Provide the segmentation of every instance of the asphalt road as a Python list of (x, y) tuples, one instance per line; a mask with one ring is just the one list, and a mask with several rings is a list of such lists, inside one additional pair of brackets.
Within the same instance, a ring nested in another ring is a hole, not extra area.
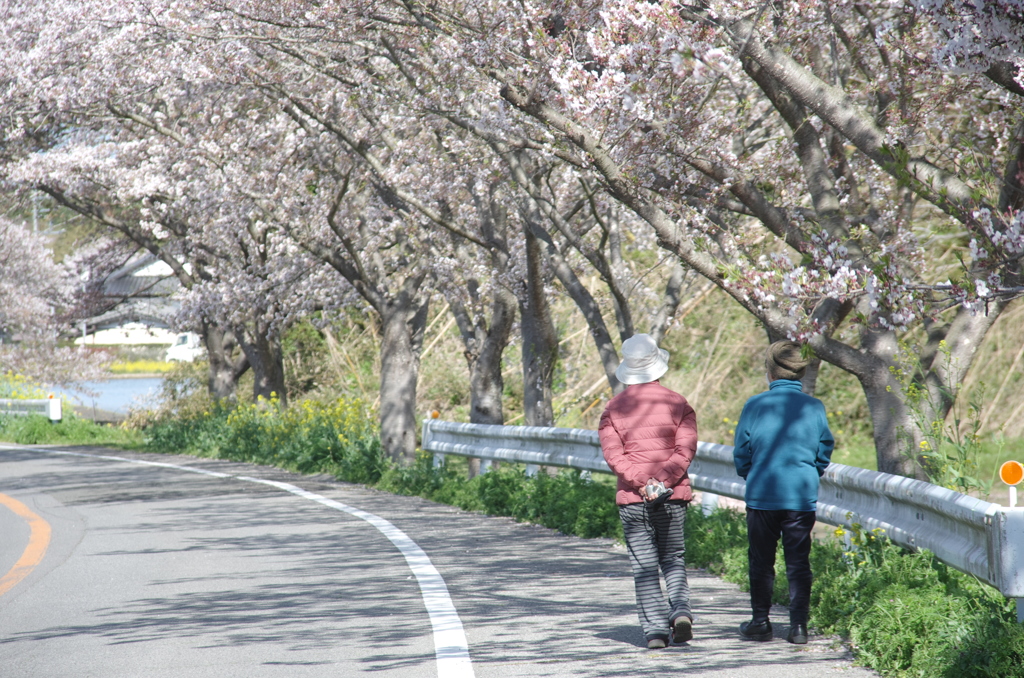
[[(829, 639), (815, 639), (803, 648), (787, 644), (780, 623), (774, 643), (754, 644), (738, 640), (735, 629), (747, 616), (747, 598), (735, 586), (693, 570), (694, 640), (662, 651), (647, 651), (637, 624), (631, 579), (624, 549), (609, 540), (584, 540), (502, 518), (481, 516), (416, 498), (398, 497), (318, 476), (302, 476), (249, 464), (73, 447), (78, 454), (117, 456), (119, 460), (0, 445), (0, 541), (0, 673), (4, 678), (163, 677), (331, 677), (370, 674), (384, 678), (467, 678), (655, 675), (682, 672), (689, 676), (792, 678), (829, 675), (871, 676), (875, 673), (853, 665), (847, 652)], [(24, 563), (42, 520), (51, 530), (40, 563), (26, 570)], [(128, 460), (173, 464), (225, 475), (221, 477)], [(40, 520), (33, 522), (13, 510), (14, 501)], [(4, 591), (13, 574), (24, 577)], [(276, 487), (253, 479), (288, 484)]]

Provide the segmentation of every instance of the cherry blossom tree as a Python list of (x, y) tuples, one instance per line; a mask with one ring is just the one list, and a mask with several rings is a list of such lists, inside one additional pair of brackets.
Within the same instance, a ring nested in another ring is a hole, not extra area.
[[(355, 289), (380, 315), (382, 338), (382, 435), (387, 452), (397, 458), (410, 459), (415, 445), (414, 399), (419, 345), (427, 312), (430, 267), (415, 262), (423, 259), (412, 217), (379, 181), (348, 183), (347, 157), (337, 149), (341, 119), (307, 137), (313, 110), (340, 111), (357, 130), (363, 123), (357, 108), (339, 109), (310, 89), (290, 91), (288, 61), (278, 70), (265, 61), (269, 51), (259, 42), (225, 38), (225, 31), (251, 21), (228, 8), (205, 3), (187, 7), (157, 2), (109, 7), (95, 3), (55, 17), (40, 3), (29, 3), (7, 17), (6, 31), (23, 45), (12, 61), (12, 109), (26, 145), (36, 145), (49, 120), (60, 119), (59, 134), (49, 134), (48, 145), (12, 171), (12, 176), (53, 190), (71, 205), (99, 214), (105, 204), (130, 213), (151, 250), (160, 251), (179, 275), (194, 275), (184, 303), (189, 318), (228, 326), (257, 374), (258, 393), (281, 381), (279, 335), (289, 317), (347, 299)], [(323, 261), (347, 279), (328, 291), (309, 283), (328, 280)], [(55, 166), (61, 155), (76, 171), (60, 173)], [(93, 134), (85, 143), (73, 143), (83, 129)], [(203, 259), (201, 267), (183, 257), (186, 252)], [(32, 90), (43, 84), (46, 93), (39, 102)]]
[(44, 238), (22, 225), (0, 217), (0, 374), (11, 372), (40, 383), (67, 386), (102, 378), (104, 357), (80, 349), (58, 346), (57, 341), (62, 331), (66, 329), (69, 309), (74, 306), (79, 287), (75, 269), (56, 264)]
[[(385, 449), (396, 458), (410, 458), (415, 445), (414, 413), (416, 374), (430, 288), (439, 280), (461, 325), (471, 369), (472, 417), (492, 423), (501, 422), (501, 356), (514, 315), (507, 288), (481, 280), (476, 266), (468, 266), (466, 276), (454, 276), (459, 262), (467, 263), (466, 243), (484, 247), (500, 270), (508, 268), (509, 252), (501, 224), (506, 219), (485, 200), (477, 212), (471, 193), (479, 177), (449, 172), (450, 164), (436, 161), (447, 152), (440, 148), (432, 127), (410, 119), (409, 109), (381, 97), (372, 66), (378, 55), (361, 44), (331, 44), (333, 61), (318, 53), (324, 28), (299, 15), (300, 21), (287, 36), (279, 35), (292, 18), (282, 14), (287, 8), (242, 4), (224, 12), (242, 34), (254, 36), (246, 44), (250, 68), (235, 80), (235, 86), (265, 93), (267, 106), (288, 115), (307, 143), (289, 171), (300, 179), (263, 204), (268, 212), (303, 247), (338, 270), (381, 319), (382, 351), (381, 418)], [(492, 293), (490, 328), (484, 318), (480, 293)], [(464, 227), (467, 219), (490, 235), (468, 235)], [(453, 185), (466, 201), (461, 205), (451, 194)], [(452, 238), (436, 238), (438, 226)], [(469, 291), (468, 300), (459, 296), (458, 288)], [(450, 284), (452, 277), (459, 277), (463, 285)], [(480, 253), (467, 256), (474, 264)], [(219, 44), (215, 34), (210, 36), (211, 44)]]
[(939, 67), (982, 73), (1008, 91), (1024, 96), (1021, 68), (1024, 64), (1024, 8), (1018, 0), (997, 0), (982, 3), (946, 0), (921, 0), (916, 3), (917, 8), (934, 22), (941, 36), (934, 48), (933, 59)]
[[(326, 6), (313, 16), (265, 3), (199, 6), (185, 18), (160, 3), (140, 3), (126, 8), (92, 8), (102, 20), (76, 32), (33, 26), (61, 46), (49, 53), (54, 81), (90, 62), (80, 59), (68, 65), (68, 54), (103, 51), (105, 59), (79, 73), (69, 102), (58, 101), (45, 110), (70, 111), (118, 130), (117, 156), (131, 160), (123, 166), (81, 143), (69, 157), (84, 155), (109, 175), (89, 186), (126, 186), (117, 197), (124, 205), (140, 202), (137, 239), (155, 251), (161, 238), (173, 232), (183, 248), (208, 256), (215, 250), (227, 251), (216, 233), (201, 237), (193, 224), (225, 222), (214, 206), (227, 195), (251, 208), (241, 220), (252, 220), (253, 209), (342, 273), (379, 313), (382, 298), (367, 291), (401, 272), (413, 271), (408, 289), (421, 288), (420, 270), (408, 265), (417, 247), (403, 249), (390, 273), (369, 282), (362, 278), (371, 266), (343, 266), (337, 252), (372, 253), (375, 240), (345, 234), (353, 222), (377, 236), (407, 228), (395, 238), (406, 244), (423, 240), (424, 225), (440, 226), (459, 242), (481, 246), (491, 259), (493, 335), (485, 335), (489, 350), (475, 350), (481, 321), (470, 322), (461, 303), (453, 303), (470, 356), (486, 356), (482, 362), (470, 359), (474, 398), (492, 405), (471, 408), (484, 419), (495, 419), (493, 403), (500, 403), (500, 358), (510, 319), (508, 289), (515, 293), (520, 311), (524, 353), (525, 406), (528, 423), (552, 424), (551, 385), (558, 345), (547, 307), (544, 271), (551, 269), (585, 314), (612, 386), (617, 359), (611, 337), (596, 303), (544, 223), (549, 222), (583, 258), (598, 265), (615, 298), (620, 335), (631, 335), (631, 316), (603, 254), (585, 245), (557, 209), (561, 197), (571, 213), (593, 213), (580, 230), (607, 223), (596, 216), (596, 197), (565, 171), (559, 184), (577, 186), (576, 197), (559, 196), (550, 178), (560, 173), (522, 153), (511, 153), (494, 134), (480, 137), (507, 162), (507, 185), (529, 186), (541, 175), (548, 190), (500, 191), (504, 204), (460, 215), (450, 187), (494, 184), (489, 160), (476, 151), (465, 151), (483, 164), (476, 174), (450, 168), (438, 172), (438, 158), (454, 153), (428, 138), (440, 134), (458, 146), (449, 129), (454, 120), (437, 112), (437, 105), (461, 94), (445, 87), (426, 98), (414, 85), (385, 87), (382, 83), (403, 83), (408, 48), (400, 31), (334, 42), (319, 21), (340, 33), (365, 6)], [(390, 341), (388, 312), (381, 313), (384, 337), (382, 420), (391, 420), (390, 412), (404, 412), (395, 439), (410, 439), (414, 367), (407, 355), (416, 353), (418, 310), (402, 341)], [(361, 162), (381, 218), (366, 219), (367, 190), (351, 191), (363, 211), (344, 220), (329, 193), (350, 185), (351, 161)], [(199, 320), (242, 309), (252, 304), (220, 302), (224, 291), (249, 285), (222, 285), (213, 293), (207, 280), (191, 308)], [(268, 147), (301, 154), (301, 162), (276, 164), (293, 175), (263, 179)], [(459, 247), (424, 247), (435, 267), (423, 267), (436, 280)], [(485, 235), (510, 217), (518, 225), (516, 241)], [(39, 181), (61, 175), (53, 165), (60, 152), (48, 150), (48, 168), (35, 173)], [(330, 235), (317, 241), (302, 230), (313, 222)], [(247, 107), (251, 128), (239, 123), (238, 109)], [(62, 176), (88, 176), (80, 163)], [(112, 68), (127, 85), (110, 87)], [(137, 74), (124, 64), (143, 63), (148, 73)], [(199, 167), (198, 179), (183, 174), (182, 168)], [(259, 147), (260, 155), (224, 151)], [(274, 139), (268, 145), (251, 144), (260, 135)], [(219, 191), (204, 206), (197, 196)], [(201, 106), (213, 116), (188, 115)], [(247, 350), (251, 363), (268, 363)], [(231, 183), (212, 176), (231, 172)], [(295, 125), (291, 132), (282, 131), (289, 117)], [(481, 289), (473, 277), (463, 287)], [(238, 106), (235, 97), (248, 97), (249, 104)], [(423, 116), (433, 116), (433, 124), (421, 125)], [(72, 205), (65, 189), (54, 190)], [(391, 395), (405, 401), (390, 407)]]
[[(232, 93), (208, 79), (196, 83), (204, 62), (187, 41), (163, 40), (169, 36), (151, 25), (155, 16), (175, 16), (175, 9), (159, 3), (106, 6), (98, 2), (62, 15), (41, 3), (29, 3), (5, 16), (4, 29), (21, 48), (6, 55), (13, 75), (7, 84), (8, 102), (5, 114), (12, 158), (7, 167), (10, 178), (48, 192), (63, 204), (87, 215), (167, 262), (186, 289), (182, 325), (202, 330), (210, 357), (210, 388), (215, 397), (229, 397), (241, 372), (251, 365), (255, 372), (254, 395), (286, 397), (279, 335), (297, 315), (325, 304), (311, 299), (323, 290), (310, 282), (328, 283), (328, 278), (311, 260), (257, 217), (251, 194), (282, 159), (271, 152), (235, 159), (230, 150), (249, 143), (258, 144), (278, 135), (261, 128), (259, 114), (249, 117), (211, 115), (205, 106), (217, 99), (220, 112), (246, 107), (243, 93)], [(231, 358), (231, 343), (238, 341), (245, 358)]]
[[(554, 231), (585, 261), (596, 268), (611, 292), (620, 338), (633, 334), (631, 310), (606, 254), (581, 237), (599, 223), (602, 243), (614, 251), (620, 244), (594, 209), (600, 200), (575, 175), (529, 155), (522, 146), (522, 135), (509, 136), (507, 128), (478, 125), (472, 107), (491, 108), (494, 104), (480, 99), (481, 90), (494, 90), (491, 84), (463, 68), (445, 65), (450, 52), (421, 50), (423, 39), (405, 29), (415, 17), (403, 16), (401, 7), (384, 26), (379, 6), (325, 5), (315, 13), (291, 12), (270, 3), (233, 4), (235, 13), (248, 24), (242, 34), (259, 32), (260, 45), (267, 45), (297, 61), (291, 68), (304, 68), (325, 77), (320, 92), (346, 91), (364, 112), (360, 121), (349, 119), (343, 127), (332, 121), (341, 115), (293, 88), (290, 82), (308, 82), (308, 78), (268, 76), (261, 82), (330, 131), (372, 168), (376, 177), (431, 222), (464, 239), (466, 227), (452, 224), (443, 207), (440, 212), (434, 206), (451, 203), (452, 170), (439, 170), (439, 158), (456, 152), (449, 147), (470, 148), (445, 128), (445, 121), (478, 137), (504, 161), (510, 184), (520, 190), (503, 192), (526, 226), (527, 288), (540, 278), (535, 251), (539, 246), (554, 275), (576, 303), (587, 321), (613, 390), (619, 387), (613, 374), (618, 361), (612, 338), (595, 298), (581, 282), (563, 247), (551, 236)], [(529, 392), (525, 395), (527, 422), (550, 424), (550, 379), (553, 373), (555, 341), (539, 295), (527, 289), (521, 296), (524, 339), (524, 381)], [(407, 153), (401, 173), (390, 170), (383, 153), (372, 149), (369, 141), (379, 135), (392, 140), (387, 155), (400, 146)], [(352, 25), (365, 25), (367, 21), (377, 22), (356, 45), (334, 39)], [(443, 138), (442, 149), (416, 132), (399, 129), (405, 123)], [(430, 168), (409, 182), (412, 161)], [(476, 152), (466, 154), (493, 173), (493, 164)], [(411, 161), (410, 142), (414, 142), (421, 157)], [(547, 403), (545, 412), (533, 412), (533, 402)], [(278, 71), (280, 60), (263, 59)], [(677, 274), (671, 278), (677, 289), (681, 277)], [(494, 247), (473, 236), (479, 246)], [(667, 297), (679, 303), (677, 290)]]
[[(16, 165), (10, 177), (131, 217), (152, 241), (180, 234), (157, 249), (202, 253), (211, 279), (193, 286), (193, 318), (229, 317), (250, 361), (273, 367), (273, 333), (292, 317), (328, 303), (365, 303), (380, 316), (382, 338), (382, 430), (389, 455), (407, 460), (414, 450), (414, 398), (422, 333), (432, 291), (443, 293), (459, 322), (470, 366), (475, 417), (499, 420), (500, 361), (515, 303), (520, 313), (528, 423), (550, 423), (550, 383), (558, 347), (544, 293), (549, 276), (573, 299), (585, 319), (613, 390), (616, 340), (635, 332), (639, 307), (649, 311), (649, 329), (660, 335), (676, 309), (685, 272), (694, 271), (730, 295), (765, 326), (769, 336), (806, 340), (819, 358), (857, 375), (868, 399), (881, 470), (914, 473), (900, 436), (916, 437), (896, 378), (900, 338), (923, 328), (915, 378), (930, 393), (931, 417), (944, 417), (988, 327), (1021, 291), (1022, 219), (1021, 24), (1018, 4), (904, 0), (866, 5), (845, 0), (809, 0), (796, 6), (721, 0), (696, 5), (631, 0), (435, 2), (328, 1), (315, 4), (236, 0), (183, 4), (160, 0), (106, 6), (91, 0), (71, 13), (26, 1), (5, 13), (2, 32), (14, 48), (4, 56), (8, 148), (31, 147), (34, 160)], [(637, 247), (660, 248), (668, 285), (662, 293), (622, 265), (622, 231), (640, 235)], [(932, 254), (936, 233), (957, 240), (959, 261), (950, 267)], [(611, 299), (610, 312), (583, 282), (584, 272), (596, 272)], [(37, 169), (63, 155), (76, 173)]]
[[(912, 473), (897, 438), (912, 429), (893, 376), (898, 332), (923, 316), (930, 333), (920, 364), (921, 378), (934, 392), (939, 419), (949, 410), (948, 392), (939, 385), (960, 382), (985, 331), (1017, 291), (1016, 217), (985, 203), (983, 186), (966, 181), (977, 168), (961, 163), (942, 168), (917, 148), (962, 158), (982, 144), (998, 154), (1007, 147), (1006, 108), (991, 111), (987, 92), (938, 68), (929, 56), (942, 40), (912, 6), (896, 4), (872, 8), (845, 4), (805, 3), (798, 21), (766, 6), (714, 2), (698, 10), (676, 3), (621, 2), (510, 5), (499, 1), (476, 13), (452, 3), (426, 15), (420, 25), (459, 35), (465, 57), (500, 85), (502, 98), (543, 125), (531, 138), (563, 152), (567, 143), (583, 153), (609, 193), (652, 225), (661, 245), (720, 286), (766, 325), (770, 335), (806, 339), (822, 358), (856, 374), (864, 387), (872, 412), (880, 469)], [(952, 218), (977, 251), (954, 283), (931, 279), (918, 242), (934, 225), (940, 211)], [(959, 129), (981, 121), (988, 133), (968, 141)], [(940, 366), (934, 358), (940, 340), (952, 349), (953, 360)], [(859, 333), (846, 339), (837, 334), (848, 320), (858, 320)], [(936, 317), (949, 302), (959, 309), (947, 322)], [(875, 43), (863, 46), (850, 36), (871, 35)], [(985, 167), (987, 176), (1003, 177), (1002, 167)]]
[[(622, 271), (616, 272), (603, 248), (610, 249), (612, 261), (621, 251), (616, 219), (601, 219), (601, 213), (613, 214), (574, 172), (561, 167), (565, 158), (537, 158), (523, 147), (523, 136), (501, 127), (477, 124), (472, 108), (494, 106), (481, 98), (480, 90), (494, 89), (486, 80), (468, 79), (472, 71), (450, 72), (444, 64), (448, 53), (422, 50), (417, 36), (378, 25), (372, 33), (376, 42), (361, 41), (359, 54), (342, 56), (323, 45), (346, 25), (360, 25), (362, 18), (349, 6), (330, 16), (325, 8), (312, 20), (303, 14), (269, 22), (277, 29), (283, 25), (298, 28), (279, 49), (293, 57), (302, 52), (302, 64), (334, 79), (324, 83), (324, 90), (339, 90), (339, 83), (373, 83), (368, 92), (355, 88), (361, 108), (377, 107), (364, 119), (372, 120), (374, 132), (353, 133), (356, 123), (349, 123), (338, 137), (374, 169), (375, 176), (430, 221), (456, 236), (494, 252), (500, 246), (472, 226), (494, 221), (486, 213), (455, 224), (459, 212), (452, 208), (451, 186), (495, 181), (477, 176), (463, 179), (470, 171), (445, 166), (444, 159), (458, 153), (463, 167), (474, 163), (493, 175), (499, 170), (477, 147), (481, 142), (503, 161), (508, 189), (500, 193), (506, 204), (503, 214), (516, 213), (525, 227), (523, 233), (527, 268), (520, 300), (524, 346), (525, 411), (527, 423), (551, 424), (550, 391), (557, 342), (541, 294), (540, 256), (585, 317), (612, 388), (620, 388), (613, 374), (619, 360), (610, 333), (597, 301), (580, 279), (568, 252), (596, 269), (610, 290), (621, 339), (633, 333), (632, 311), (622, 286)], [(407, 149), (413, 139), (421, 158), (404, 157), (403, 173), (390, 172), (380, 154), (371, 149), (369, 140), (380, 134)], [(329, 130), (338, 114), (317, 113), (307, 101), (292, 102)], [(399, 131), (399, 123), (386, 121), (408, 120), (416, 130), (426, 129), (442, 140), (440, 145), (411, 131)], [(665, 296), (678, 304), (681, 274), (670, 277), (674, 292)], [(672, 303), (659, 306), (662, 329), (673, 309)], [(423, 162), (424, 172), (409, 181), (412, 162)], [(598, 233), (599, 248), (584, 239), (588, 232)], [(283, 38), (264, 36), (265, 44), (277, 44)], [(459, 137), (457, 130), (469, 132), (476, 141)], [(279, 11), (261, 4), (262, 11)], [(288, 92), (280, 83), (277, 91)]]

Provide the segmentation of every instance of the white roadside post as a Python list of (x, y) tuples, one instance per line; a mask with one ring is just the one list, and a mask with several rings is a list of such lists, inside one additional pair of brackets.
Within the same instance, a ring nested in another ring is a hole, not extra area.
[(719, 502), (719, 495), (708, 492), (703, 492), (701, 499), (701, 508), (703, 516), (709, 516), (718, 508)]
[[(1024, 466), (1020, 462), (1011, 460), (1003, 463), (999, 470), (1000, 479), (1008, 485), (1008, 509), (1016, 509), (1017, 503), (1017, 490), (1016, 486), (1024, 480)], [(1024, 553), (1024, 520), (1011, 521), (1007, 520), (1003, 536), (1007, 546), (1015, 546)], [(1024, 623), (1024, 597), (1015, 597), (1018, 623)], [(1018, 571), (1015, 578), (1024, 578)], [(1018, 584), (1017, 588), (1021, 588), (1021, 582), (1013, 582)], [(1020, 514), (1019, 510), (1012, 513)], [(1005, 581), (1004, 585), (1010, 583)]]
[(1011, 460), (1003, 463), (999, 470), (999, 475), (1001, 480), (1008, 485), (1009, 495), (1008, 507), (1015, 508), (1017, 504), (1017, 494), (1016, 485), (1020, 484), (1024, 478), (1024, 466), (1020, 462)]
[(48, 398), (47, 409), (47, 415), (51, 422), (55, 423), (62, 420), (62, 398), (57, 398), (51, 393)]

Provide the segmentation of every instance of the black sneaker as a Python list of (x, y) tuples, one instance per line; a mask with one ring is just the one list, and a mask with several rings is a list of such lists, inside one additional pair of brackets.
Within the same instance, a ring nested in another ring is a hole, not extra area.
[(740, 626), (740, 636), (745, 639), (763, 642), (772, 640), (773, 636), (772, 626), (770, 621), (766, 621), (755, 623), (753, 621), (743, 622)]
[(806, 644), (808, 641), (808, 632), (805, 624), (796, 624), (791, 625), (787, 636), (787, 641), (794, 644)]
[(672, 642), (677, 643), (687, 642), (693, 638), (692, 627), (692, 620), (684, 614), (676, 618), (673, 623)]

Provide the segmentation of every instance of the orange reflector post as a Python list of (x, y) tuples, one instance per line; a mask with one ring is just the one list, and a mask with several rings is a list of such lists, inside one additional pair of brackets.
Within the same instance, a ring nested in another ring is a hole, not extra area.
[(1008, 485), (1014, 486), (1020, 483), (1024, 478), (1024, 465), (1016, 461), (1007, 461), (1001, 465), (999, 472), (999, 476), (1002, 481)]

